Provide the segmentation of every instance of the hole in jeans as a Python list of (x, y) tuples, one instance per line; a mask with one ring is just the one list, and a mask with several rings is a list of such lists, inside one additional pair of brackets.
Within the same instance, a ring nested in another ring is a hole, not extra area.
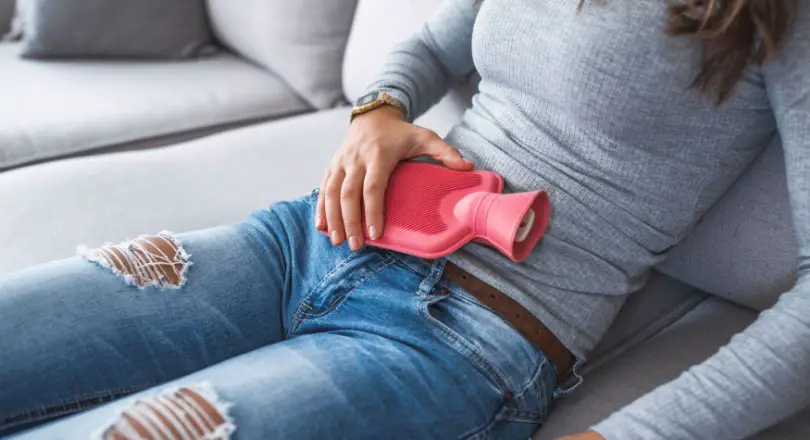
[(88, 260), (110, 270), (114, 273), (123, 277), (128, 284), (141, 288), (153, 286), (163, 288), (181, 288), (186, 281), (185, 272), (191, 264), (189, 260), (190, 255), (186, 253), (179, 241), (172, 233), (162, 232), (153, 236), (142, 236), (137, 239), (116, 244), (109, 244), (94, 250), (79, 248), (79, 254)]
[(105, 430), (101, 438), (105, 440), (137, 440), (144, 439), (167, 440), (228, 440), (236, 428), (227, 415), (227, 407), (218, 401), (217, 397), (209, 385), (204, 384), (193, 387), (183, 387), (174, 392), (150, 397), (137, 401), (132, 407), (122, 412), (118, 420)]

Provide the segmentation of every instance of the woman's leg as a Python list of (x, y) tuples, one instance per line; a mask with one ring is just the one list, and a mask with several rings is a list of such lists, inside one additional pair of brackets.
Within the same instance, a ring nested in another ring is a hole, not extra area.
[[(128, 394), (170, 381), (240, 354), (277, 342), (285, 338), (287, 307), (296, 302), (292, 294), (306, 287), (306, 277), (319, 277), (319, 271), (328, 270), (328, 259), (338, 259), (341, 249), (318, 252), (312, 242), (329, 249), (328, 241), (322, 243), (307, 218), (313, 200), (311, 195), (295, 202), (281, 203), (255, 214), (244, 223), (187, 234), (146, 237), (115, 246), (106, 246), (77, 257), (36, 267), (0, 278), (0, 380), (0, 435), (103, 403)], [(295, 262), (308, 259), (307, 250), (320, 254), (321, 263), (311, 268), (298, 268)]]
[[(239, 225), (181, 235), (177, 238), (144, 238), (140, 242), (146, 250), (150, 241), (157, 243), (167, 240), (191, 254), (188, 262), (175, 264), (194, 264), (185, 271), (170, 271), (174, 278), (164, 277), (163, 285), (139, 289), (124, 280), (124, 276), (78, 257), (25, 270), (0, 279), (0, 387), (0, 433), (73, 412), (180, 377), (226, 359), (282, 339), (280, 312), (281, 274), (256, 271), (261, 266), (255, 251), (245, 238), (244, 225)], [(170, 288), (180, 280), (179, 274), (187, 280), (180, 288)], [(173, 259), (170, 248), (163, 252)], [(145, 282), (130, 278), (134, 284)], [(137, 261), (122, 260), (139, 266)]]
[[(386, 252), (369, 250), (338, 265), (302, 301), (291, 317), (289, 340), (252, 351), (173, 382), (20, 435), (18, 440), (74, 438), (130, 439), (138, 438), (173, 439), (229, 438), (240, 439), (486, 439), (527, 439), (546, 417), (556, 382), (554, 371), (543, 355), (504, 321), (461, 290), (440, 280), (443, 262), (431, 266)], [(362, 270), (350, 267), (362, 262)]]
[(141, 289), (127, 285), (121, 275), (76, 258), (23, 272), (0, 281), (0, 405), (6, 431), (84, 408), (169, 380), (168, 388), (156, 387), (23, 434), (23, 438), (83, 438), (95, 432), (114, 438), (179, 438), (199, 439), (207, 433), (224, 433), (235, 426), (235, 438), (526, 438), (548, 413), (555, 374), (543, 355), (500, 318), (456, 287), (441, 281), (443, 261), (430, 266), (417, 259), (374, 249), (353, 253), (345, 246), (334, 247), (313, 226), (315, 194), (296, 202), (277, 204), (240, 225), (179, 236), (193, 266), (184, 273), (171, 249), (152, 250), (155, 256), (137, 255), (136, 262), (114, 264), (115, 255), (104, 260), (136, 284), (150, 284), (156, 273), (141, 270), (144, 262), (160, 266), (157, 284)]

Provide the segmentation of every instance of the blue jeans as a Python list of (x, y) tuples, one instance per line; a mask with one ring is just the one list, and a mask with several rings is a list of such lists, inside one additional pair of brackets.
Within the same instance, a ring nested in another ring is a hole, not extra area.
[(556, 385), (555, 370), (545, 356), (502, 319), (457, 286), (442, 279), (444, 260), (427, 263), (417, 258), (373, 248), (351, 253), (346, 245), (335, 247), (313, 227), (315, 192), (297, 201), (274, 204), (239, 224), (179, 235), (177, 240), (192, 261), (182, 287), (134, 287), (113, 271), (77, 257), (25, 270), (0, 279), (0, 435), (14, 432), (20, 439), (79, 439), (104, 432), (139, 402), (186, 387), (204, 394), (228, 421), (234, 439), (528, 439), (549, 414)]

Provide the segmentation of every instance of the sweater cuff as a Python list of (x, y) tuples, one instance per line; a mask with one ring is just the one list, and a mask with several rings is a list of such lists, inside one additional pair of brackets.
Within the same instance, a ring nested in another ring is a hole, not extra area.
[(590, 430), (594, 431), (600, 435), (606, 440), (610, 440), (623, 439), (627, 438), (625, 432), (613, 421), (613, 417), (609, 417), (601, 422), (589, 428)]
[(663, 438), (657, 430), (651, 430), (650, 427), (639, 423), (633, 423), (632, 419), (615, 414), (588, 429), (595, 431), (607, 440), (646, 440), (654, 438)]

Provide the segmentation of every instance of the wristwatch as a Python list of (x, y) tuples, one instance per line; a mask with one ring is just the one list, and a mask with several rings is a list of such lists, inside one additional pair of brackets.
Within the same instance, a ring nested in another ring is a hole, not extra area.
[(391, 106), (401, 111), (404, 117), (407, 113), (404, 105), (398, 100), (385, 92), (381, 92), (372, 92), (359, 98), (352, 110), (351, 116), (351, 120), (358, 116), (366, 113), (385, 105)]

